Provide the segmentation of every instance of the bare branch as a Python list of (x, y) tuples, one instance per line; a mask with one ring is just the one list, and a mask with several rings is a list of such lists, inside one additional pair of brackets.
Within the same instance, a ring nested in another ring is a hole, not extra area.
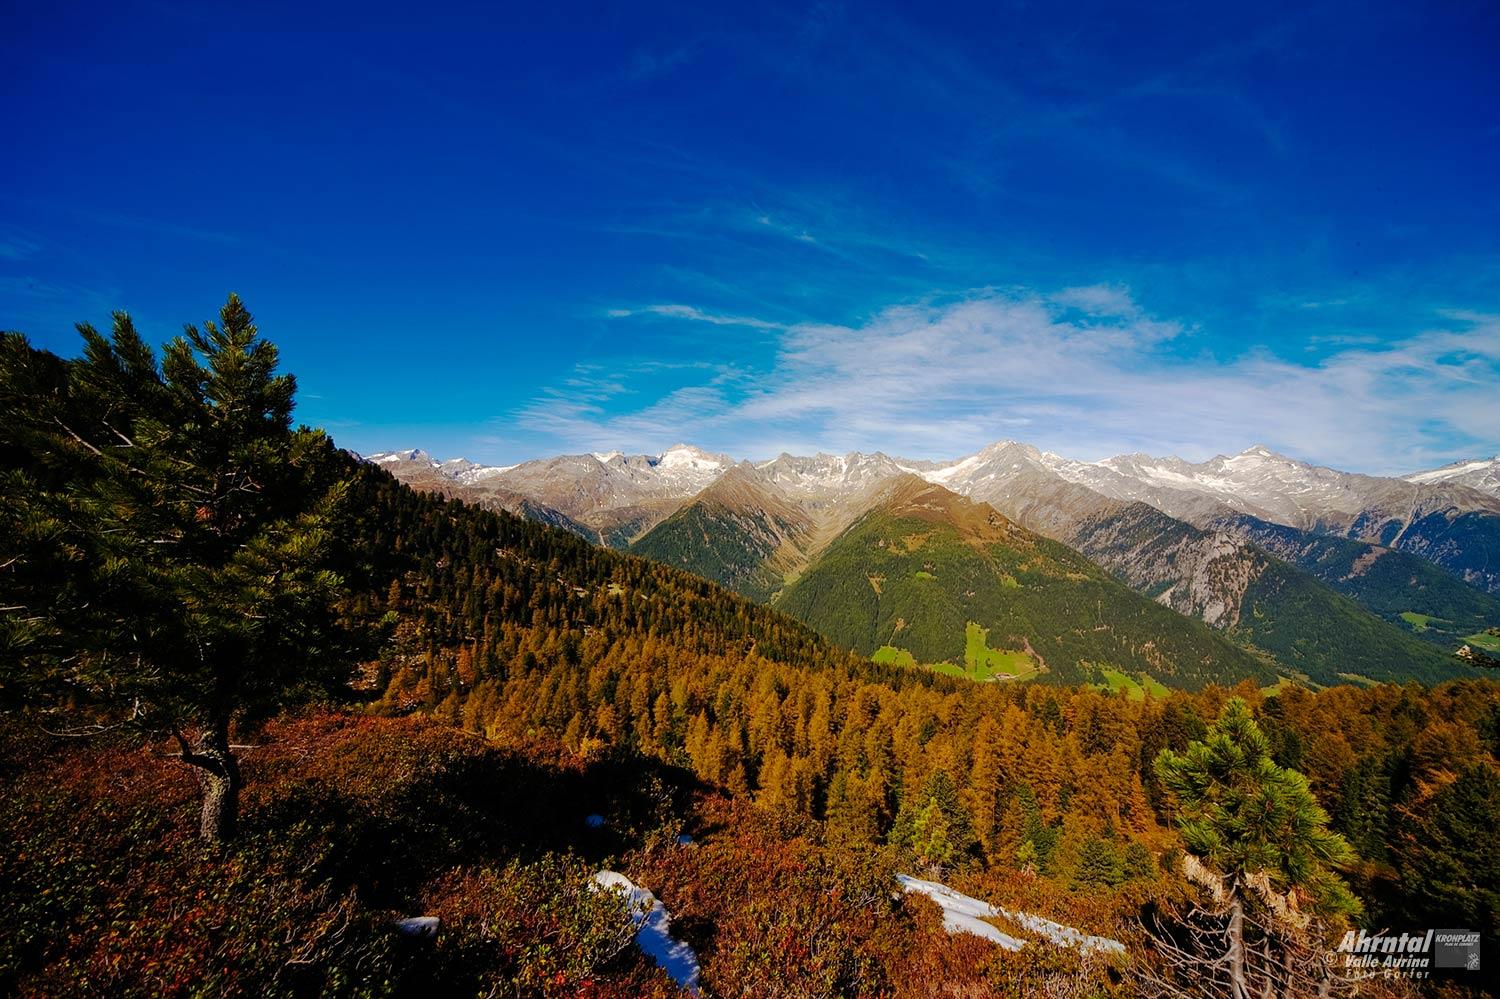
[(96, 456), (100, 457), (104, 457), (103, 452), (87, 441), (65, 424), (58, 418), (54, 416), (54, 422), (65, 431), (77, 442), (83, 446)]

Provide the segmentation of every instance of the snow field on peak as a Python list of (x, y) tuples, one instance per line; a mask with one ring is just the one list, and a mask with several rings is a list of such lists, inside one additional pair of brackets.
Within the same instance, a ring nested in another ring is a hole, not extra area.
[(670, 469), (688, 468), (699, 471), (714, 471), (723, 469), (729, 464), (721, 457), (708, 454), (692, 446), (679, 444), (663, 452), (657, 459), (657, 466)]
[(367, 456), (367, 460), (376, 464), (389, 464), (410, 461), (425, 461), (436, 467), (438, 463), (434, 461), (428, 453), (421, 449), (408, 449), (396, 451), (375, 453)]

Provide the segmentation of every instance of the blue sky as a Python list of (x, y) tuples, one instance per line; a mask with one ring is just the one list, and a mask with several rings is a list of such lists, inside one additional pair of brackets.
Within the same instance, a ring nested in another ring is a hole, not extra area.
[(239, 291), (301, 382), (300, 416), (359, 451), (408, 446), (495, 462), (583, 449), (659, 450), (679, 439), (742, 456), (853, 448), (944, 458), (1008, 437), (1085, 459), (1134, 449), (1200, 458), (1262, 442), (1304, 459), (1370, 472), (1405, 471), (1500, 450), (1500, 21), (1494, 4), (1098, 5), (685, 4), (678, 6), (60, 4), (5, 5), (0, 12), (0, 117), (9, 143), (0, 165), (0, 323), (65, 354), (77, 352), (72, 324), (124, 308), (159, 342)]

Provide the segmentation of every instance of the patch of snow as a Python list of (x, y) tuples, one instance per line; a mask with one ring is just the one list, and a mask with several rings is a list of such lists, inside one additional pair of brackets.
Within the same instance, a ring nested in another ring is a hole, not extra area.
[(464, 484), (473, 484), (484, 481), (502, 474), (518, 467), (514, 464), (505, 466), (472, 466), (457, 473), (453, 476)]
[(440, 918), (433, 916), (422, 916), (405, 918), (397, 920), (392, 924), (396, 931), (404, 936), (419, 938), (432, 938), (436, 936), (440, 927)]
[(1112, 939), (1091, 935), (1037, 915), (1018, 911), (1014, 912), (1001, 908), (999, 912), (1005, 917), (1057, 945), (1075, 948), (1085, 953), (1099, 951), (1121, 954), (1125, 953), (1124, 945)]
[(923, 477), (928, 481), (939, 484), (944, 484), (962, 476), (980, 464), (983, 460), (982, 455), (976, 454), (960, 461), (955, 464), (924, 473)]
[(1020, 950), (1026, 942), (1002, 932), (992, 924), (985, 921), (985, 917), (1003, 917), (1059, 946), (1071, 947), (1086, 953), (1096, 951), (1124, 954), (1126, 949), (1118, 941), (1086, 933), (1034, 914), (1008, 910), (961, 893), (941, 883), (920, 879), (899, 873), (896, 878), (905, 891), (927, 895), (943, 910), (945, 928), (950, 933), (968, 932), (990, 940), (1008, 950)]
[(1406, 481), (1423, 485), (1452, 482), (1495, 493), (1500, 491), (1500, 456), (1487, 459), (1463, 460), (1438, 468), (1411, 474), (1404, 477)]
[(932, 899), (943, 911), (944, 927), (950, 934), (969, 933), (991, 941), (1006, 950), (1019, 951), (1024, 945), (1024, 941), (1004, 933), (992, 924), (985, 921), (985, 917), (995, 917), (1000, 913), (991, 905), (958, 892), (940, 883), (919, 879), (899, 873), (896, 878), (906, 892), (923, 894)]
[(651, 958), (684, 990), (695, 996), (699, 995), (700, 968), (696, 955), (690, 946), (673, 938), (670, 933), (670, 915), (660, 901), (648, 890), (638, 886), (622, 874), (612, 871), (601, 871), (594, 874), (593, 882), (599, 889), (619, 891), (626, 896), (633, 922), (637, 929), (636, 942), (641, 951)]

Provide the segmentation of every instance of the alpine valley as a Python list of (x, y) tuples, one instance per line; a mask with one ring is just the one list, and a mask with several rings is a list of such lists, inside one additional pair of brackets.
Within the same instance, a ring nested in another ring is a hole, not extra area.
[(908, 460), (879, 453), (821, 454), (745, 462), (680, 443), (653, 457), (615, 452), (557, 456), (504, 467), (435, 459), (422, 450), (383, 452), (366, 457), (413, 487), (565, 528), (590, 540), (686, 569), (798, 617), (826, 637), (876, 661), (920, 665), (983, 682), (1091, 683), (1141, 696), (1166, 686), (1196, 689), (1210, 682), (1330, 684), (1442, 679), (1477, 674), (1500, 652), (1500, 462), (1474, 460), (1397, 479), (1347, 473), (1299, 462), (1260, 446), (1200, 463), (1135, 454), (1086, 463), (1007, 440), (953, 461)]

